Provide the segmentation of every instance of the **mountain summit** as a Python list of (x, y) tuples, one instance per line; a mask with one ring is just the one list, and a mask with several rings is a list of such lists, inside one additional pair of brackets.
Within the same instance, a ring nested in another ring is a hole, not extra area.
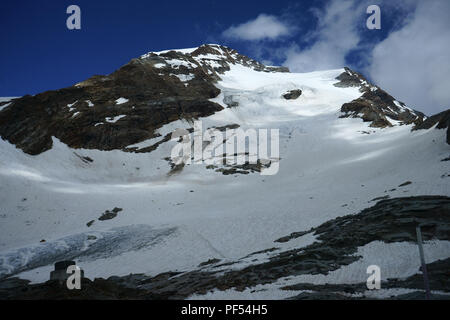
[[(106, 150), (124, 149), (128, 146), (158, 136), (155, 131), (165, 125), (179, 119), (193, 119), (209, 116), (233, 103), (230, 96), (224, 96), (223, 101), (212, 102), (222, 91), (216, 84), (222, 80), (222, 76), (233, 68), (254, 72), (279, 74), (280, 80), (293, 78), (287, 68), (266, 66), (231, 49), (220, 45), (203, 45), (197, 48), (151, 52), (131, 61), (120, 69), (106, 76), (96, 76), (68, 88), (46, 92), (33, 96), (26, 96), (9, 102), (0, 114), (0, 136), (30, 154), (35, 155), (50, 149), (52, 145), (52, 136), (57, 138), (72, 148), (80, 148)], [(335, 85), (340, 88), (355, 87), (361, 92), (361, 96), (342, 105), (342, 117), (359, 117), (377, 127), (391, 126), (395, 123), (420, 124), (424, 118), (423, 114), (408, 108), (378, 87), (371, 84), (361, 75), (345, 67), (335, 79), (340, 80)]]

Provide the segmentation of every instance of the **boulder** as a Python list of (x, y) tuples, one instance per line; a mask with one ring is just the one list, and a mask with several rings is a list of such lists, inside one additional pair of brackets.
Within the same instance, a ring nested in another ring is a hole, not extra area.
[(294, 89), (296, 90), (291, 90), (284, 94), (283, 93), (283, 98), (287, 100), (294, 100), (301, 96), (302, 92), (302, 90), (298, 89)]

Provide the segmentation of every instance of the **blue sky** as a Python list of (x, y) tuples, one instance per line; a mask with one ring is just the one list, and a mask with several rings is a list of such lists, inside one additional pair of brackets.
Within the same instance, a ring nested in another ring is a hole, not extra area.
[[(70, 86), (93, 75), (110, 73), (131, 59), (147, 52), (173, 48), (195, 47), (203, 43), (221, 43), (266, 63), (287, 65), (293, 71), (299, 72), (340, 67), (347, 65), (363, 73), (373, 81), (401, 100), (426, 113), (434, 113), (450, 107), (449, 81), (450, 67), (450, 26), (447, 16), (450, 11), (450, 0), (428, 0), (367, 1), (363, 0), (278, 1), (162, 1), (36, 0), (32, 1), (1, 1), (0, 6), (1, 35), (0, 66), (0, 96), (20, 96)], [(67, 30), (66, 25), (66, 7), (76, 3), (81, 9), (81, 30)], [(378, 4), (381, 9), (381, 30), (368, 30), (365, 23), (368, 16), (366, 9), (369, 4)]]

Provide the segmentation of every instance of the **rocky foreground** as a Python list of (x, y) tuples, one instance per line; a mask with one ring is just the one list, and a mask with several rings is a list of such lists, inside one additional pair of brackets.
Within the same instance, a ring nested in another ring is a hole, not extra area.
[[(28, 281), (16, 278), (3, 279), (0, 283), (0, 299), (184, 299), (196, 294), (204, 294), (213, 290), (221, 290), (234, 289), (240, 291), (262, 284), (272, 283), (283, 277), (307, 274), (326, 274), (358, 260), (357, 248), (374, 241), (381, 241), (385, 243), (404, 242), (416, 243), (416, 225), (422, 225), (423, 240), (450, 240), (450, 197), (440, 196), (418, 196), (383, 200), (357, 214), (336, 218), (310, 230), (296, 232), (274, 241), (274, 247), (266, 251), (274, 253), (267, 261), (250, 265), (241, 269), (228, 269), (226, 268), (241, 261), (222, 263), (218, 258), (201, 264), (197, 270), (184, 273), (170, 272), (151, 277), (142, 274), (91, 280), (83, 279), (81, 290), (70, 291), (60, 286), (57, 281), (49, 281), (45, 283), (30, 285)], [(281, 289), (294, 292), (291, 299), (366, 299), (367, 283), (335, 284), (324, 284), (298, 283)], [(450, 299), (450, 259), (436, 261), (427, 265), (431, 290), (440, 293), (432, 295), (434, 299)], [(413, 289), (411, 293), (392, 296), (391, 299), (424, 299), (424, 287), (422, 273), (418, 269), (416, 274), (405, 278), (389, 279), (381, 283), (382, 289)], [(317, 241), (305, 247), (276, 253), (280, 249), (277, 244), (291, 241), (308, 234), (315, 234)], [(296, 291), (307, 291), (296, 295)]]

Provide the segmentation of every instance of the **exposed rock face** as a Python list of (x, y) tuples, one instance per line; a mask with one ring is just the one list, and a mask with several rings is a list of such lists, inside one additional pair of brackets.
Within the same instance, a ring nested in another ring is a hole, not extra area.
[(283, 97), (287, 100), (294, 100), (298, 98), (302, 94), (302, 90), (298, 89), (294, 90), (291, 90), (285, 94), (283, 94)]
[(115, 207), (114, 209), (110, 211), (111, 210), (106, 210), (98, 219), (99, 221), (103, 221), (112, 219), (116, 217), (118, 213), (122, 211), (124, 209)]
[[(29, 284), (30, 281), (13, 277), (0, 281), (0, 298), (4, 300), (49, 300), (77, 300), (81, 299), (98, 300), (122, 299), (145, 300), (162, 300), (175, 298), (175, 292), (166, 291), (160, 294), (138, 287), (143, 286), (150, 280), (142, 275), (131, 275), (123, 277), (111, 277), (107, 279), (98, 278), (93, 281), (82, 277), (81, 284), (81, 290), (69, 290), (56, 281), (50, 281), (40, 284)], [(299, 283), (281, 288), (283, 290), (303, 290), (307, 291), (293, 297), (289, 300), (350, 300), (373, 299), (363, 296), (367, 289), (366, 283), (344, 284), (331, 284), (317, 285), (309, 283)], [(431, 289), (447, 293), (447, 295), (432, 294), (431, 299), (449, 300), (450, 282), (445, 280), (449, 279), (450, 259), (436, 261), (426, 265)], [(390, 299), (423, 300), (425, 296), (423, 289), (423, 277), (420, 273), (404, 279), (390, 279), (381, 282), (381, 287), (385, 289), (395, 289), (399, 288), (416, 289), (417, 291), (410, 293), (391, 297)], [(160, 274), (158, 281), (178, 275), (177, 273)], [(203, 266), (210, 264), (217, 263), (217, 258), (204, 262)], [(351, 297), (347, 294), (357, 294), (357, 297)]]
[(290, 72), (287, 68), (267, 67), (254, 60), (239, 54), (234, 50), (218, 45), (204, 45), (189, 53), (171, 51), (160, 53), (149, 53), (131, 61), (120, 69), (107, 76), (95, 76), (71, 87), (16, 99), (0, 112), (0, 136), (27, 153), (35, 155), (50, 149), (52, 145), (52, 135), (71, 147), (103, 150), (124, 149), (128, 146), (159, 135), (154, 131), (165, 124), (180, 119), (191, 119), (207, 116), (223, 109), (220, 105), (209, 101), (221, 92), (214, 85), (222, 73), (230, 69), (230, 64), (240, 64), (262, 72)]
[[(150, 64), (136, 59), (109, 76), (96, 76), (78, 85), (60, 90), (47, 92), (33, 96), (26, 96), (17, 100), (0, 114), (0, 135), (29, 154), (38, 154), (52, 147), (52, 135), (71, 147), (103, 150), (120, 149), (143, 140), (154, 137), (154, 130), (169, 122), (182, 118), (192, 118), (209, 115), (223, 108), (219, 105), (207, 100), (218, 95), (219, 91), (212, 83), (212, 78), (198, 68), (194, 71), (197, 77), (190, 81), (189, 89), (176, 77), (155, 68)], [(119, 105), (116, 100), (123, 97), (129, 100)], [(117, 121), (112, 120), (119, 116), (123, 116)]]
[(447, 110), (435, 115), (428, 118), (422, 123), (416, 126), (415, 126), (413, 130), (428, 129), (436, 125), (436, 129), (447, 129), (446, 140), (447, 144), (450, 144), (450, 109)]
[(398, 101), (386, 92), (380, 88), (371, 84), (360, 74), (345, 67), (345, 72), (338, 76), (336, 79), (341, 81), (334, 85), (340, 87), (359, 87), (363, 94), (361, 97), (341, 106), (341, 110), (344, 114), (340, 117), (358, 117), (367, 122), (371, 122), (371, 127), (388, 127), (392, 126), (392, 120), (399, 121), (403, 124), (419, 124), (424, 120), (424, 115), (420, 112), (407, 108), (404, 103)]

